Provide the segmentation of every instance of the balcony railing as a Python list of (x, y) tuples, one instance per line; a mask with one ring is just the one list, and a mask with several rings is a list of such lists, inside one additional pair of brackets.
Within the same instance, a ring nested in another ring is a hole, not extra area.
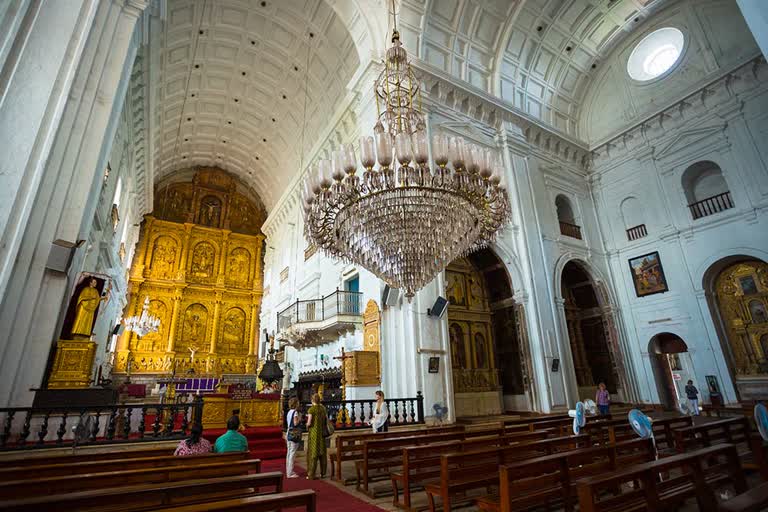
[(630, 228), (626, 230), (627, 237), (629, 241), (633, 241), (647, 236), (647, 230), (645, 224), (642, 224), (637, 226)]
[(286, 329), (292, 325), (309, 322), (319, 322), (342, 315), (358, 316), (362, 314), (361, 304), (362, 300), (362, 293), (338, 290), (322, 298), (307, 300), (298, 300), (279, 313), (277, 318), (278, 330)]
[[(329, 420), (335, 424), (336, 430), (367, 429), (372, 428), (367, 424), (373, 417), (376, 401), (372, 399), (368, 400), (337, 400), (321, 401), (327, 410)], [(389, 426), (395, 426), (425, 424), (423, 394), (419, 391), (416, 397), (410, 398), (401, 398), (385, 399), (385, 403), (389, 412)], [(300, 404), (300, 409), (306, 413), (312, 405), (309, 401)], [(284, 400), (283, 409), (283, 419), (288, 414), (288, 400)], [(302, 414), (302, 424), (306, 429), (306, 414)]]
[[(122, 404), (90, 406), (0, 408), (0, 450), (52, 448), (67, 446), (181, 439), (185, 438), (192, 423), (202, 421), (203, 398), (198, 395), (193, 403), (139, 404)], [(87, 427), (82, 438), (75, 441), (74, 429), (79, 423)]]
[(559, 222), (560, 228), (560, 232), (562, 235), (574, 238), (581, 240), (582, 238), (580, 226), (561, 221)]
[(730, 191), (728, 191), (693, 203), (688, 206), (694, 220), (718, 213), (728, 209), (734, 208), (735, 206), (731, 197)]

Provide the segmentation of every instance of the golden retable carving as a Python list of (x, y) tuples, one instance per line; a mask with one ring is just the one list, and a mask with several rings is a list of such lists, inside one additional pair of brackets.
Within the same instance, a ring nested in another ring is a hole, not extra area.
[(457, 392), (487, 391), (497, 389), (499, 385), (498, 373), (495, 367), (495, 359), (490, 307), (486, 294), (482, 276), (466, 259), (457, 259), (446, 268), (446, 294), (449, 301), (448, 314), (449, 334), (454, 381), (454, 386)]
[(746, 261), (726, 267), (718, 276), (715, 282), (715, 290), (718, 308), (722, 319), (736, 375), (768, 375), (768, 264), (760, 261)]
[(118, 344), (114, 373), (168, 374), (175, 369), (178, 374), (193, 368), (197, 376), (252, 372), (256, 369), (259, 316), (263, 282), (262, 254), (264, 237), (260, 230), (266, 213), (259, 201), (250, 199), (245, 195), (246, 189), (224, 171), (203, 168), (196, 172), (191, 182), (169, 184), (156, 191), (154, 213), (145, 217), (130, 275), (129, 302), (124, 316), (138, 314), (145, 297), (150, 297), (150, 313), (162, 320), (159, 331), (140, 338), (131, 332), (124, 332)]

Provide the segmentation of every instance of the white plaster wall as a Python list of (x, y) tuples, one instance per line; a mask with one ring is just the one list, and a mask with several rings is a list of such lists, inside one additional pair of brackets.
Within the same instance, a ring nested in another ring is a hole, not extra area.
[[(768, 125), (768, 90), (765, 86), (766, 71), (764, 63), (750, 79), (741, 83), (741, 98), (724, 84), (712, 88), (713, 101), (711, 107), (688, 113), (684, 118), (663, 132), (649, 132), (644, 141), (629, 149), (614, 149), (611, 159), (601, 156), (595, 169), (600, 216), (606, 225), (606, 244), (630, 344), (640, 395), (643, 401), (660, 402), (648, 353), (650, 339), (660, 332), (671, 332), (681, 337), (689, 347), (691, 367), (686, 369), (708, 400), (704, 375), (718, 375), (726, 401), (734, 402), (736, 397), (723, 352), (706, 299), (703, 281), (705, 271), (722, 258), (737, 255), (752, 256), (768, 261), (768, 219), (765, 212), (768, 205), (768, 167), (763, 143)], [(735, 203), (735, 208), (696, 220), (690, 215), (681, 179), (683, 173), (691, 164), (708, 159), (720, 166)], [(627, 259), (659, 250), (670, 292), (639, 298), (635, 295)], [(614, 214), (627, 197), (635, 197), (640, 211), (634, 212), (635, 219), (646, 224), (649, 236), (632, 242), (627, 240), (624, 222)]]
[[(598, 66), (594, 80), (585, 97), (579, 120), (579, 137), (591, 144), (599, 143), (686, 96), (691, 91), (699, 88), (760, 53), (735, 0), (685, 0), (671, 3), (669, 7), (646, 21), (628, 37)], [(642, 82), (631, 80), (626, 71), (627, 61), (636, 44), (652, 31), (670, 26), (680, 29), (685, 37), (685, 45), (682, 56), (674, 70), (658, 79)]]

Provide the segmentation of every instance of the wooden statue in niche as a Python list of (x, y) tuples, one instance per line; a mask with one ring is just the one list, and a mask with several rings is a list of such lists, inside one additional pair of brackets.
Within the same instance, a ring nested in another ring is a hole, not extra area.
[(182, 347), (185, 351), (190, 349), (199, 350), (204, 346), (207, 329), (208, 311), (202, 304), (192, 304), (186, 309), (185, 314), (181, 346), (177, 347), (176, 351), (179, 352)]
[(215, 251), (212, 245), (206, 242), (201, 242), (195, 246), (191, 263), (191, 276), (200, 279), (206, 279), (212, 276), (214, 272)]
[(165, 236), (157, 238), (154, 244), (151, 264), (152, 276), (163, 279), (169, 279), (173, 278), (173, 270), (175, 265), (177, 248), (176, 243), (172, 238)]
[(466, 357), (464, 343), (464, 336), (463, 331), (460, 325), (455, 323), (450, 326), (450, 339), (452, 358), (452, 366), (455, 368), (466, 368)]
[(475, 351), (477, 368), (486, 368), (488, 360), (487, 355), (487, 351), (486, 340), (482, 333), (475, 333)]
[(230, 254), (228, 265), (228, 272), (230, 280), (238, 284), (246, 285), (249, 277), (250, 259), (250, 254), (245, 248), (238, 248), (233, 250)]
[(210, 227), (220, 227), (220, 218), (222, 206), (221, 200), (218, 197), (211, 195), (202, 198), (200, 205), (199, 224)]
[(239, 308), (231, 308), (224, 314), (221, 338), (221, 344), (218, 350), (219, 354), (235, 355), (244, 348), (243, 341), (245, 339), (246, 317), (245, 312)]
[(135, 350), (149, 352), (156, 350), (164, 350), (161, 342), (165, 338), (164, 334), (167, 329), (167, 324), (166, 319), (168, 310), (166, 305), (160, 300), (150, 300), (149, 309), (149, 314), (161, 320), (160, 326), (157, 332), (148, 334), (145, 337), (137, 338)]

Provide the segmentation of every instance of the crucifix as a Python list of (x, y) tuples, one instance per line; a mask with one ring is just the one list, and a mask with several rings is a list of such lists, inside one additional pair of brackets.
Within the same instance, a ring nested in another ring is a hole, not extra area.
[[(350, 355), (346, 355), (344, 347), (341, 347), (341, 355), (333, 357), (333, 359), (341, 361), (341, 397), (342, 403), (346, 398), (346, 360), (354, 357)], [(342, 404), (337, 421), (340, 421), (345, 424), (349, 423), (349, 418), (348, 418), (345, 404)]]

